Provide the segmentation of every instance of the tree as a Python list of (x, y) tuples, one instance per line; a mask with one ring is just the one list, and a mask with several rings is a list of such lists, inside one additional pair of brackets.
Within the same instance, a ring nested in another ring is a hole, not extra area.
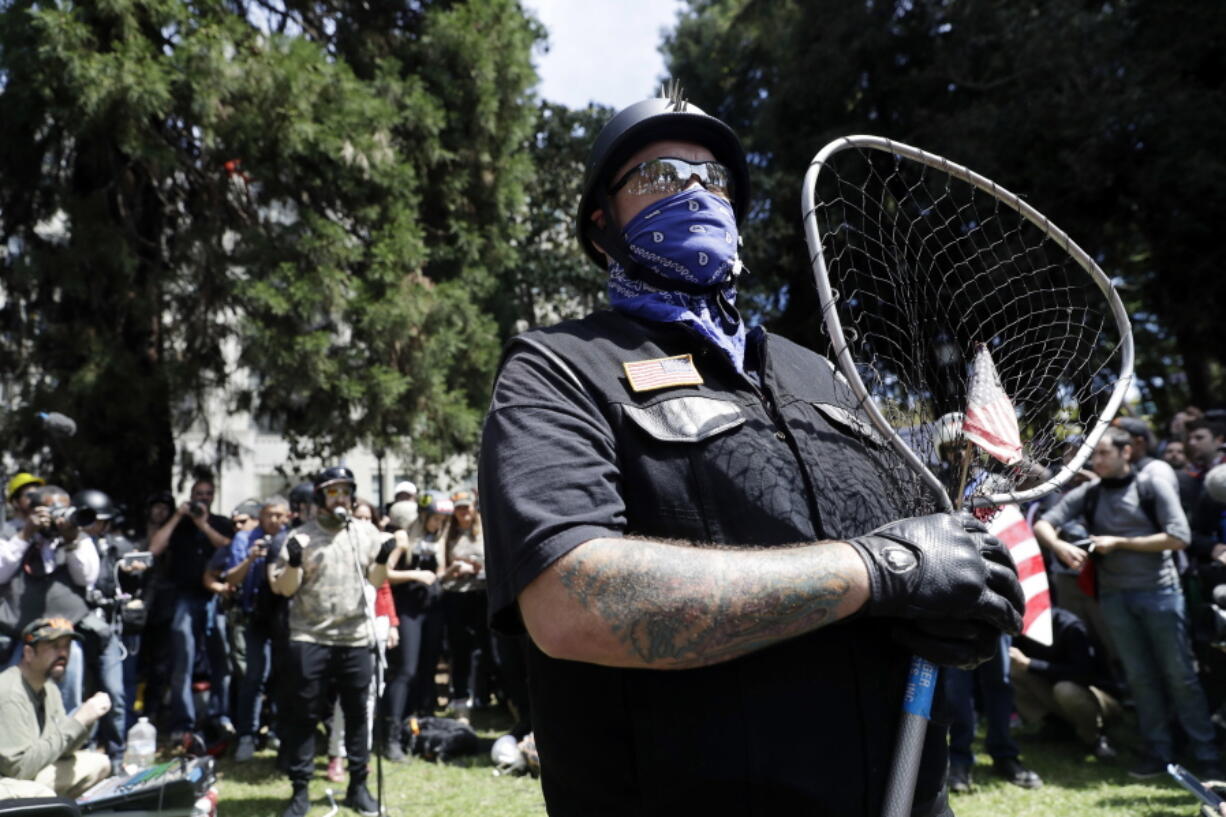
[(335, 457), (361, 440), (390, 449), (409, 439), (417, 455), (431, 459), (474, 444), (499, 343), (486, 305), (497, 296), (497, 274), (514, 263), (529, 163), (520, 150), (533, 124), (531, 50), (542, 31), (512, 0), (480, 2), (244, 3), (121, 0), (103, 5), (8, 0), (0, 6), (0, 289), (0, 376), (18, 409), (1, 420), (6, 451), (29, 462), (44, 446), (32, 413), (52, 409), (77, 417), (81, 430), (51, 466), (55, 479), (104, 487), (131, 503), (170, 483), (174, 433), (200, 418), (206, 396), (223, 392), (233, 408), (248, 408), (295, 440), (297, 453)]
[(840, 134), (875, 133), (918, 145), (961, 162), (1021, 194), (1059, 224), (1119, 279), (1134, 312), (1142, 384), (1156, 409), (1165, 414), (1189, 398), (1201, 404), (1223, 399), (1222, 346), (1212, 305), (1226, 298), (1225, 249), (1212, 238), (1226, 192), (1226, 162), (1206, 134), (1222, 132), (1226, 122), (1222, 99), (1226, 8), (1209, 0), (1126, 0), (1116, 3), (907, 0), (856, 3), (747, 0), (694, 0), (664, 47), (669, 67), (696, 104), (728, 121), (744, 138), (755, 163), (756, 201), (745, 249), (752, 277), (746, 302), (777, 330), (813, 346), (821, 336), (797, 204), (803, 171), (820, 146)]
[(536, 109), (536, 126), (523, 151), (532, 158), (533, 174), (527, 190), (529, 205), (525, 212), (518, 263), (505, 274), (502, 289), (512, 297), (502, 299), (498, 312), (500, 323), (507, 334), (516, 330), (587, 314), (601, 302), (606, 280), (579, 248), (574, 227), (575, 209), (581, 193), (587, 153), (597, 134), (613, 113), (609, 108), (594, 104), (576, 111), (555, 103), (541, 102)]

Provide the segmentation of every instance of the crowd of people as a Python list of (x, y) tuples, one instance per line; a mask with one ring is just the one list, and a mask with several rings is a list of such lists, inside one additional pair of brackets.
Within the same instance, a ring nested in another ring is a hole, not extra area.
[[(970, 708), (976, 704), (987, 725), (986, 748), (995, 772), (1017, 786), (1041, 787), (1041, 778), (1021, 763), (1019, 747), (1010, 732), (1020, 719), (1052, 736), (1080, 742), (1088, 753), (1106, 762), (1122, 763), (1135, 779), (1164, 775), (1168, 763), (1184, 758), (1203, 779), (1223, 779), (1218, 729), (1226, 725), (1226, 665), (1214, 589), (1226, 581), (1226, 496), (1206, 488), (1206, 476), (1226, 461), (1226, 416), (1190, 408), (1178, 414), (1161, 441), (1147, 422), (1137, 417), (1118, 417), (1098, 442), (1088, 462), (1063, 489), (1023, 508), (1044, 554), (1052, 600), (1052, 644), (1042, 644), (1028, 637), (1004, 638), (994, 658), (973, 671), (949, 670), (945, 689), (951, 727), (950, 790), (966, 792), (973, 786), (971, 745), (976, 722)], [(1066, 442), (1066, 463), (1082, 443), (1075, 435)], [(1119, 742), (1129, 743), (1130, 751), (1122, 758)]]
[[(0, 787), (14, 795), (78, 794), (90, 783), (124, 770), (127, 733), (141, 716), (155, 725), (164, 747), (191, 753), (231, 751), (236, 762), (248, 762), (260, 748), (272, 747), (295, 788), (288, 814), (305, 813), (319, 722), (327, 723), (329, 779), (350, 781), (346, 804), (364, 814), (378, 813), (365, 782), (372, 741), (389, 762), (406, 761), (407, 732), (417, 718), (445, 714), (466, 723), (474, 709), (506, 703), (517, 722), (511, 734), (517, 742), (529, 734), (521, 639), (491, 633), (486, 620), (484, 545), (476, 494), (472, 489), (419, 491), (411, 482), (398, 483), (384, 508), (354, 495), (354, 475), (345, 467), (332, 467), (283, 496), (246, 501), (226, 515), (214, 512), (215, 485), (206, 474), (196, 479), (183, 503), (167, 491), (150, 496), (136, 515), (122, 513), (101, 489), (70, 492), (26, 471), (7, 481), (9, 517), (0, 536), (0, 660), (11, 669), (0, 675), (0, 711), (33, 727), (0, 738)], [(74, 752), (90, 740), (99, 752)]]

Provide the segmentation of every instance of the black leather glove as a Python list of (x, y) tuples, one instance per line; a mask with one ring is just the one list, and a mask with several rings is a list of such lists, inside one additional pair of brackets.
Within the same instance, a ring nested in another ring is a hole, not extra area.
[(870, 615), (911, 619), (979, 621), (1012, 635), (1021, 631), (1024, 597), (1013, 563), (1001, 542), (989, 534), (985, 526), (967, 512), (955, 514), (941, 513), (901, 520), (849, 541), (866, 563), (870, 582), (870, 598), (864, 610)]
[(375, 558), (375, 562), (380, 565), (386, 565), (389, 559), (391, 554), (395, 548), (395, 542), (393, 538), (389, 538), (383, 542)]
[(911, 653), (939, 665), (970, 670), (988, 661), (995, 655), (1000, 643), (1000, 631), (983, 621), (933, 620), (925, 619), (906, 622), (899, 622), (892, 631), (893, 640), (906, 648)]
[(289, 538), (286, 543), (286, 554), (287, 562), (290, 567), (301, 567), (302, 563), (303, 549), (301, 543), (295, 538)]

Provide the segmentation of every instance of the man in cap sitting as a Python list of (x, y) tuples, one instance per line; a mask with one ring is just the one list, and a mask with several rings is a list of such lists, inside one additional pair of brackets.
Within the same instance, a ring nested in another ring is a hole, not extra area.
[(35, 619), (22, 630), (22, 661), (0, 674), (0, 752), (0, 799), (11, 797), (76, 797), (108, 775), (111, 766), (105, 753), (78, 750), (88, 737), (91, 727), (110, 710), (110, 698), (101, 691), (88, 699), (70, 716), (66, 714), (56, 682), (63, 676), (69, 661), (71, 641), (81, 639), (70, 621), (61, 617)]

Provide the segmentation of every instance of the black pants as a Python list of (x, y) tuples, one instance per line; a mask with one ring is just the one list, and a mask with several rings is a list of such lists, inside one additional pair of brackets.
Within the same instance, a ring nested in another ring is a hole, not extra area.
[(330, 715), (329, 689), (336, 689), (345, 721), (345, 743), (350, 783), (364, 782), (368, 773), (368, 740), (367, 703), (374, 667), (371, 647), (348, 647), (291, 641), (282, 667), (281, 716), (278, 725), (282, 746), (282, 762), (292, 782), (305, 783), (313, 776), (316, 728), (319, 722)]
[(444, 591), (443, 606), (446, 623), (446, 635), (451, 655), (451, 698), (456, 699), (474, 698), (479, 705), (486, 702), (489, 690), (488, 684), (493, 658), (487, 618), (487, 596), (484, 590), (465, 592)]
[(398, 616), (399, 642), (395, 649), (389, 651), (389, 673), (384, 699), (384, 714), (388, 722), (389, 736), (394, 739), (400, 736), (406, 715), (432, 715), (435, 706), (434, 675), (440, 652), (443, 632), (441, 608), (436, 606), (426, 610), (412, 613), (403, 613)]

